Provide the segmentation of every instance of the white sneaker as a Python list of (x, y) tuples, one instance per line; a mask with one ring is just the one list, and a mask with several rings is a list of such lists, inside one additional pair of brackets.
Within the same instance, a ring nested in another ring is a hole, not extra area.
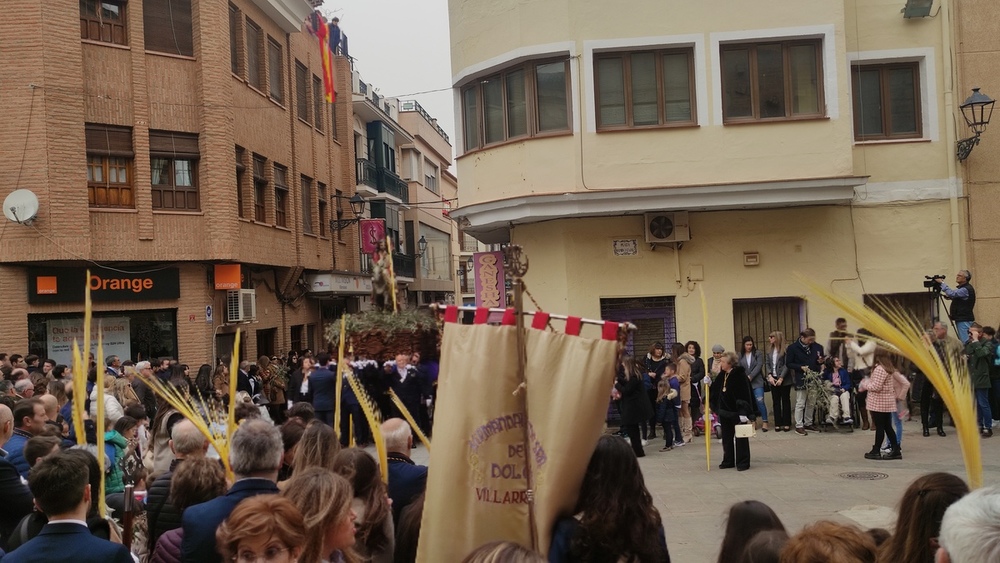
[(648, 445), (649, 441), (644, 439), (642, 440), (641, 441), (641, 445), (644, 447)]

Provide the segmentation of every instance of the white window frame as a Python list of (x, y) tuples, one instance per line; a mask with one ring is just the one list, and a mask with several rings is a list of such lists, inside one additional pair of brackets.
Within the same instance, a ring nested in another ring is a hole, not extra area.
[[(854, 145), (862, 145), (932, 141), (938, 141), (940, 137), (938, 97), (935, 48), (920, 48), (851, 52), (847, 53), (848, 70), (850, 78), (851, 100), (853, 101), (853, 70), (855, 65), (869, 65), (918, 62), (922, 129), (922, 137), (903, 139), (854, 140)], [(852, 117), (852, 138), (854, 138), (853, 114)], [(849, 107), (853, 109), (853, 103)]]

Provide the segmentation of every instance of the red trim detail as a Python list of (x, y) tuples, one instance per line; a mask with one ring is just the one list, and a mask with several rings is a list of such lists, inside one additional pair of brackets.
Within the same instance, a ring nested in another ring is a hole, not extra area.
[(515, 318), (515, 313), (513, 308), (507, 308), (503, 315), (501, 324), (505, 326), (512, 326), (516, 324)]
[(488, 308), (481, 307), (477, 307), (476, 312), (475, 310), (474, 324), (486, 324), (488, 320), (490, 312)]
[(616, 341), (618, 337), (618, 333), (619, 323), (613, 322), (608, 321), (603, 324), (602, 337), (605, 340), (609, 340)]
[(455, 305), (450, 305), (445, 308), (444, 321), (447, 323), (458, 323), (458, 307)]
[(566, 334), (572, 336), (579, 336), (581, 331), (582, 325), (582, 319), (579, 317), (575, 317), (571, 316), (567, 318), (566, 325)]
[(532, 328), (541, 330), (545, 329), (548, 323), (550, 317), (549, 313), (539, 311), (535, 313), (533, 319), (532, 324)]

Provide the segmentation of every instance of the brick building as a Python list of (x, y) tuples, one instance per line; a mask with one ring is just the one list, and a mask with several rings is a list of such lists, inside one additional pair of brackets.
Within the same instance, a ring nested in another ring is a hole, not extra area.
[[(0, 122), (0, 185), (3, 196), (18, 188), (30, 189), (39, 199), (39, 214), (30, 226), (6, 220), (0, 228), (0, 351), (35, 353), (65, 362), (68, 342), (81, 326), (85, 268), (91, 267), (95, 316), (103, 320), (110, 351), (127, 357), (172, 356), (195, 366), (228, 354), (236, 327), (243, 327), (243, 357), (321, 346), (323, 322), (359, 305), (365, 278), (360, 273), (356, 225), (339, 231), (330, 227), (355, 192), (350, 63), (344, 56), (334, 57), (338, 104), (323, 101), (321, 54), (316, 38), (304, 31), (303, 22), (312, 9), (306, 0), (234, 0), (230, 3), (204, 0), (8, 0), (0, 17), (0, 96), (6, 115)], [(351, 283), (320, 295), (311, 295), (303, 279), (314, 273), (333, 273)]]

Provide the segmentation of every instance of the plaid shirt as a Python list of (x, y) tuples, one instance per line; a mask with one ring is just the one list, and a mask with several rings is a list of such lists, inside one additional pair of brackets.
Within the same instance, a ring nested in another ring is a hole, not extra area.
[(869, 411), (880, 412), (896, 412), (896, 401), (893, 378), (881, 365), (877, 365), (873, 368), (871, 376), (867, 381), (866, 388), (867, 392), (866, 406)]

